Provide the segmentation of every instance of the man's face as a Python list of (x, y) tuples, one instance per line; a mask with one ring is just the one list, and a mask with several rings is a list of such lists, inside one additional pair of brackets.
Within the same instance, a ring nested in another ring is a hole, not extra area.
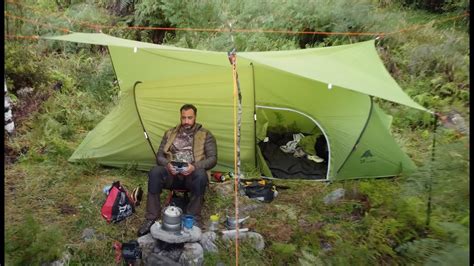
[(196, 117), (195, 116), (194, 111), (191, 109), (187, 109), (189, 110), (182, 110), (181, 113), (181, 125), (186, 129), (188, 129), (194, 126)]

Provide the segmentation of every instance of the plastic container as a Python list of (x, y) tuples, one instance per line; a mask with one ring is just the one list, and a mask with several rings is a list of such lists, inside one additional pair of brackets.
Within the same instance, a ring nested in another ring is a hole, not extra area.
[(110, 190), (112, 186), (113, 185), (107, 185), (105, 186), (104, 186), (103, 190), (102, 190), (105, 195), (108, 195)]
[(209, 231), (215, 231), (219, 230), (219, 216), (216, 214), (212, 215), (210, 217)]
[(194, 216), (190, 215), (184, 215), (182, 223), (183, 225), (183, 229), (192, 229), (192, 228), (194, 224)]

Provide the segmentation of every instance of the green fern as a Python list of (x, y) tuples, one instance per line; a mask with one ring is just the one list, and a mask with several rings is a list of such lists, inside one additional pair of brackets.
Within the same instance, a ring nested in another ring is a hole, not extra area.
[(416, 240), (402, 244), (394, 250), (397, 251), (406, 263), (418, 263), (416, 264), (422, 263), (426, 261), (431, 257), (435, 255), (443, 246), (442, 240), (427, 238), (423, 238), (425, 239)]

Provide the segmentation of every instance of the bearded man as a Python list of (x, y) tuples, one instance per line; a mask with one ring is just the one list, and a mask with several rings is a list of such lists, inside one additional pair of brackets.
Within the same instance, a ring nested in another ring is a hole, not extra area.
[(185, 214), (193, 215), (198, 225), (202, 227), (201, 209), (203, 204), (206, 187), (208, 183), (208, 171), (216, 165), (217, 161), (217, 146), (215, 138), (209, 130), (203, 128), (201, 124), (196, 123), (197, 109), (193, 104), (185, 104), (180, 109), (180, 124), (166, 131), (161, 142), (157, 155), (157, 161), (158, 165), (154, 166), (148, 173), (148, 190), (146, 206), (145, 221), (138, 231), (138, 236), (142, 236), (148, 233), (151, 227), (155, 221), (161, 218), (161, 209), (160, 196), (163, 189), (187, 189), (191, 194), (189, 201), (184, 211)]

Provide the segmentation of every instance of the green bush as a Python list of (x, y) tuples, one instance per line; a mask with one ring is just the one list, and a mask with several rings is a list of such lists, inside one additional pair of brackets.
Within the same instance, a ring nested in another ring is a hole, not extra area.
[(44, 228), (35, 220), (31, 214), (27, 214), (24, 221), (16, 227), (9, 230), (7, 230), (7, 235), (5, 239), (5, 250), (7, 257), (7, 261), (11, 261), (13, 265), (39, 265), (43, 263), (51, 262), (60, 258), (64, 248), (65, 240), (61, 231), (57, 228)]
[(50, 80), (47, 74), (47, 69), (42, 57), (35, 52), (34, 49), (26, 49), (18, 42), (5, 42), (5, 60), (4, 64), (5, 70), (5, 74), (7, 79), (9, 91), (15, 94), (17, 90), (26, 87), (30, 87), (34, 89), (40, 88)]
[(447, 1), (443, 0), (439, 1), (421, 0), (398, 0), (396, 1), (387, 1), (389, 2), (403, 6), (415, 8), (425, 10), (432, 12), (458, 11), (468, 10), (469, 2), (465, 0), (449, 0)]
[(278, 262), (278, 264), (281, 264), (294, 263), (296, 258), (295, 253), (297, 249), (297, 246), (293, 244), (282, 243), (274, 242), (276, 243), (272, 243), (271, 247), (272, 251), (275, 256), (273, 259), (273, 262)]

